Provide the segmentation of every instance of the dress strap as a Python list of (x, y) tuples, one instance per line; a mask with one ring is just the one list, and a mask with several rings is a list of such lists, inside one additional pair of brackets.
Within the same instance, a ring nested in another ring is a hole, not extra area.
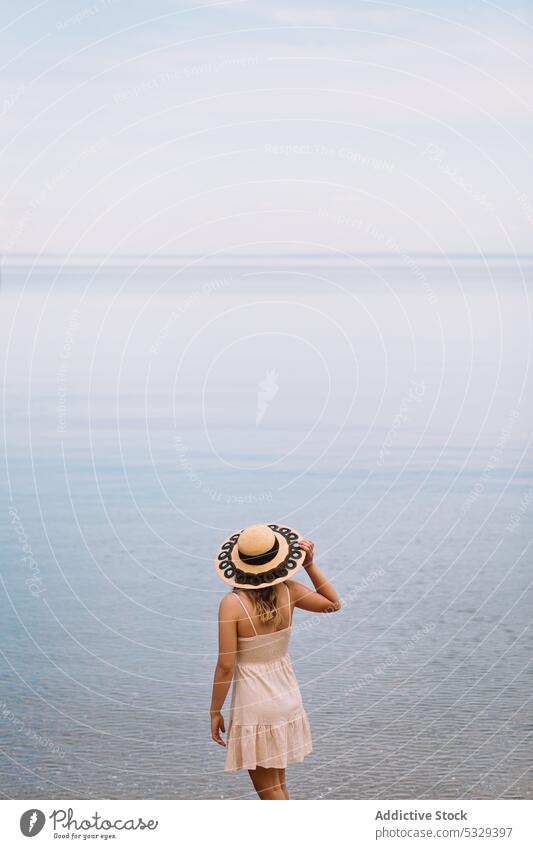
[(288, 606), (289, 624), (289, 628), (292, 624), (292, 618), (291, 601), (291, 597), (289, 588), (285, 582), (286, 591), (287, 589), (288, 601)]
[(251, 625), (254, 631), (254, 636), (258, 636), (255, 626), (251, 617), (244, 603), (240, 597), (238, 593), (234, 593), (238, 599)]

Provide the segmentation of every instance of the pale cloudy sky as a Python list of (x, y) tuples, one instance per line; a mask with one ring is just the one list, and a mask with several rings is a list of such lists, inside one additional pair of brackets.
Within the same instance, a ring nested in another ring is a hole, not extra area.
[(533, 218), (532, 117), (533, 5), (447, 2), (341, 2), (303, 3), (238, 1), (220, 3), (120, 0), (29, 2), (3, 5), (0, 20), (2, 34), (0, 108), (2, 130), (1, 253), (34, 253), (76, 255), (328, 252), (334, 250), (357, 252), (530, 253)]

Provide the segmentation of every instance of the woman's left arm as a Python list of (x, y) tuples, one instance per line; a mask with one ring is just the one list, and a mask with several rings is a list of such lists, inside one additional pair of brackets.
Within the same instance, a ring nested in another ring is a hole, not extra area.
[(212, 739), (220, 745), (225, 746), (226, 744), (220, 735), (220, 731), (225, 732), (225, 725), (221, 711), (233, 679), (236, 658), (237, 640), (237, 625), (236, 610), (233, 599), (228, 595), (222, 599), (219, 609), (219, 653), (214, 675), (210, 715), (211, 713), (211, 731)]

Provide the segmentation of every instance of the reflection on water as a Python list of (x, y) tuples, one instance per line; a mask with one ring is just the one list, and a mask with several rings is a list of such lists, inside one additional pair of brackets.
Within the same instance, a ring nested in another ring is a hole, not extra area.
[(291, 654), (313, 729), (314, 753), (288, 772), (294, 798), (377, 798), (532, 797), (532, 601), (527, 547), (531, 540), (533, 502), (529, 440), (531, 381), (526, 357), (527, 323), (517, 282), (498, 277), (498, 298), (471, 268), (460, 282), (428, 271), (435, 301), (395, 272), (378, 282), (331, 272), (331, 283), (304, 278), (242, 281), (237, 273), (222, 287), (208, 286), (214, 272), (154, 291), (139, 284), (120, 294), (119, 271), (80, 300), (82, 275), (46, 301), (46, 285), (31, 285), (16, 314), (19, 279), (7, 280), (2, 297), (2, 339), (14, 328), (7, 360), (7, 470), (3, 472), (1, 606), (0, 791), (6, 797), (209, 798), (251, 796), (248, 775), (223, 775), (224, 752), (209, 740), (208, 706), (216, 646), (216, 612), (224, 586), (217, 581), (210, 557), (224, 533), (255, 520), (287, 521), (316, 540), (318, 559), (338, 587), (345, 604), (339, 615), (322, 617), (296, 612)]

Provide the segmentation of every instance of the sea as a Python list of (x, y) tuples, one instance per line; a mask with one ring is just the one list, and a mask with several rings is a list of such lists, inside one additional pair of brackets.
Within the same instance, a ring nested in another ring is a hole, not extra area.
[(287, 770), (289, 791), (297, 799), (533, 798), (533, 537), (531, 257), (344, 255), (172, 257), (13, 257), (3, 263), (0, 296), (0, 366), (2, 370), (2, 459), (0, 477), (0, 794), (2, 798), (251, 799), (254, 795), (248, 773), (224, 773), (224, 750), (210, 740), (209, 704), (217, 647), (217, 610), (227, 588), (216, 575), (214, 552), (227, 534), (256, 522), (286, 524), (315, 542), (316, 561), (338, 590), (344, 607), (333, 616), (295, 612), (290, 652), (313, 733), (313, 754)]

